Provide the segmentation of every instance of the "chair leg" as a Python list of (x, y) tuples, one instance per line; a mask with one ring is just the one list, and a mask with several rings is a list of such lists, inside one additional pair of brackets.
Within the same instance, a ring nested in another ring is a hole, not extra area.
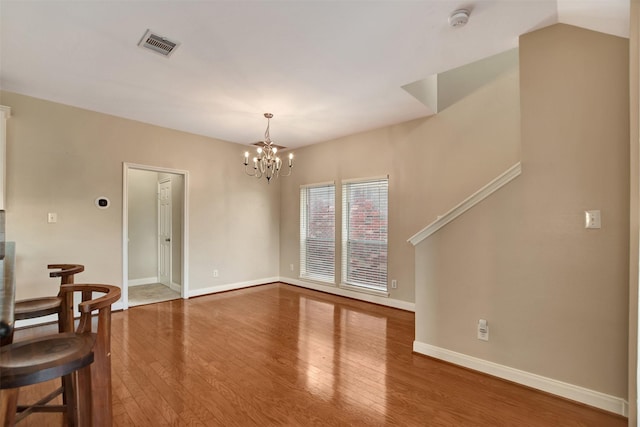
[(97, 335), (94, 347), (94, 353), (95, 357), (94, 362), (91, 366), (92, 373), (93, 413), (94, 427), (112, 427), (112, 397), (111, 364), (110, 337), (111, 325), (110, 309), (106, 310), (100, 310), (98, 317), (98, 324), (104, 328)]
[(71, 373), (73, 374), (66, 375), (61, 378), (63, 390), (62, 398), (63, 400), (63, 404), (66, 408), (64, 415), (64, 425), (67, 425), (71, 427), (79, 427), (77, 418), (78, 410), (78, 404), (79, 392), (77, 394), (76, 373)]
[(0, 389), (0, 418), (1, 422), (0, 425), (3, 427), (13, 427), (15, 423), (15, 419), (17, 407), (18, 394), (19, 388), (12, 389)]
[(111, 367), (111, 359), (110, 354), (106, 355), (102, 354), (99, 356), (100, 352), (96, 352), (94, 363), (91, 365), (92, 377), (93, 422), (94, 427), (112, 427), (112, 400)]
[(77, 406), (77, 424), (79, 427), (92, 426), (92, 408), (94, 397), (92, 396), (91, 373), (91, 366), (89, 365), (77, 371)]

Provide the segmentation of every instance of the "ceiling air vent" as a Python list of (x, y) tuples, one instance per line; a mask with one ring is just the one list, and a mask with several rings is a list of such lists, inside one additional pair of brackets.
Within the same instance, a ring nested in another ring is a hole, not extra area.
[(140, 47), (144, 48), (149, 49), (157, 53), (167, 57), (171, 55), (175, 49), (179, 46), (179, 43), (171, 41), (166, 38), (153, 33), (151, 30), (147, 30), (146, 32), (138, 44)]

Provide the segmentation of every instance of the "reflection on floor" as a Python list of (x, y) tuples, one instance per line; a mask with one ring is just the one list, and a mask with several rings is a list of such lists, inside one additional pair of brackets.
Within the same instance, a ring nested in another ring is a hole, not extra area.
[(130, 307), (139, 305), (148, 304), (177, 299), (181, 297), (179, 292), (174, 291), (165, 285), (158, 283), (152, 284), (133, 286), (128, 287), (128, 302)]

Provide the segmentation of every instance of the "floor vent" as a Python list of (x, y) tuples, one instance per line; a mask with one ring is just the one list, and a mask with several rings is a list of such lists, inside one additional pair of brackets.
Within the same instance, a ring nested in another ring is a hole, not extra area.
[(179, 46), (179, 43), (171, 41), (166, 38), (153, 33), (151, 30), (147, 30), (142, 38), (138, 44), (140, 47), (152, 50), (152, 51), (167, 57), (171, 55), (175, 49)]

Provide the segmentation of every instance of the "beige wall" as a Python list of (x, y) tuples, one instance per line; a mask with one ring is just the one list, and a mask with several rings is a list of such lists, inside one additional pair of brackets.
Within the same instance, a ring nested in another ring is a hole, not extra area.
[[(522, 36), (520, 40), (520, 69), (522, 129), (522, 175), (417, 247), (416, 341), (623, 398), (627, 395), (628, 270), (629, 190), (628, 40), (564, 25), (557, 25)], [(584, 229), (584, 210), (599, 209), (602, 213), (602, 229), (590, 230)], [(490, 342), (476, 339), (476, 326), (479, 318), (487, 319), (490, 326)]]
[[(189, 171), (190, 226), (189, 231), (189, 289), (193, 291), (278, 276), (279, 221), (278, 186), (251, 179), (242, 172), (241, 164), (244, 147), (233, 144), (6, 92), (1, 92), (0, 104), (12, 107), (12, 116), (8, 122), (7, 171), (7, 239), (17, 241), (17, 298), (55, 294), (58, 282), (48, 278), (47, 263), (69, 262), (85, 264), (86, 270), (77, 280), (122, 285), (122, 169), (125, 162)], [(112, 208), (100, 211), (93, 204), (97, 195), (111, 198)], [(46, 224), (47, 212), (58, 212), (58, 224)], [(219, 278), (213, 278), (213, 269), (219, 269)]]
[[(337, 242), (341, 240), (340, 180), (389, 175), (389, 228), (388, 279), (397, 279), (398, 289), (389, 289), (391, 299), (414, 303), (414, 249), (407, 239), (510, 167), (519, 160), (520, 138), (520, 116), (517, 65), (489, 84), (476, 91), (460, 102), (431, 117), (371, 131), (295, 150), (296, 162), (292, 176), (281, 179), (281, 241), (280, 274), (297, 280), (299, 272), (299, 185), (336, 181)], [(338, 258), (335, 270), (339, 280), (340, 265)], [(290, 273), (289, 265), (294, 263), (295, 271)], [(339, 242), (335, 254), (340, 255)]]

